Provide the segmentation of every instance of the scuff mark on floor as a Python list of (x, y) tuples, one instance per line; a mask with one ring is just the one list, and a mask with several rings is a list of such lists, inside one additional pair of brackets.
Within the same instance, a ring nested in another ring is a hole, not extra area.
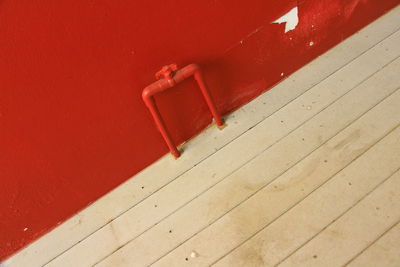
[(277, 24), (285, 23), (285, 33), (295, 29), (299, 22), (298, 13), (298, 7), (296, 7), (292, 9), (287, 13), (285, 15), (281, 17), (277, 20), (272, 23), (279, 23)]

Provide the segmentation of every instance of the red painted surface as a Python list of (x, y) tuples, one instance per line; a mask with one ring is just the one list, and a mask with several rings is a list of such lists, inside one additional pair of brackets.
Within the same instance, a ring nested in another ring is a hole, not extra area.
[[(205, 71), (205, 77), (219, 109), (224, 113), (231, 111), (255, 97), (282, 79), (281, 73), (288, 75), (399, 3), (400, 0), (284, 0), (280, 1), (264, 0), (235, 1), (227, 0), (186, 1), (182, 0), (159, 1), (63, 0), (0, 0), (0, 177), (1, 181), (0, 208), (0, 259), (4, 259), (118, 185), (166, 153), (168, 149), (156, 129), (149, 113), (141, 99), (141, 90), (154, 80), (153, 75), (162, 66), (173, 62), (183, 66), (192, 62), (200, 63)], [(193, 81), (187, 81), (173, 90), (157, 96), (156, 100), (177, 144), (201, 131), (212, 118)], [(284, 34), (284, 25), (270, 23), (298, 5), (300, 23), (295, 30)]]

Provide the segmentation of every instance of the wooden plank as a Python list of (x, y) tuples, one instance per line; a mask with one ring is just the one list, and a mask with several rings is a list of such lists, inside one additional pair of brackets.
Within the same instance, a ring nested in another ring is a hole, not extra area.
[[(270, 146), (341, 96), (396, 57), (400, 52), (400, 48), (388, 49), (400, 41), (400, 32), (396, 32), (390, 37), (342, 69), (295, 100), (238, 138), (233, 142), (199, 164), (189, 172), (186, 173), (130, 210), (51, 262), (48, 266), (60, 266), (60, 264), (74, 265), (78, 263), (84, 265), (91, 265), (97, 262), (156, 224), (171, 213), (222, 179)], [(238, 153), (239, 150), (241, 157), (230, 157), (234, 153)], [(85, 255), (83, 261), (80, 255)]]
[[(200, 136), (190, 142), (190, 146), (186, 147), (185, 157), (177, 161), (172, 161), (169, 157), (165, 157), (92, 205), (58, 227), (48, 234), (13, 257), (6, 261), (7, 266), (40, 266), (67, 250), (102, 227), (108, 222), (122, 214), (132, 207), (145, 199), (151, 194), (192, 168), (197, 164), (239, 136), (248, 129), (286, 104), (311, 87), (327, 77), (352, 60), (395, 31), (400, 24), (400, 9), (397, 8), (373, 24), (363, 30), (299, 71), (270, 91), (228, 117), (229, 126), (220, 133), (214, 129), (207, 130)], [(158, 173), (164, 173), (160, 177)]]
[[(392, 80), (385, 82), (383, 71), (376, 77), (372, 78), (364, 85), (357, 88), (338, 101), (331, 107), (325, 110), (293, 132), (285, 138), (264, 152), (251, 162), (184, 207), (131, 242), (103, 262), (105, 266), (119, 265), (123, 266), (124, 260), (130, 261), (134, 259), (137, 264), (147, 265), (175, 247), (198, 231), (207, 226), (275, 178), (295, 164), (305, 156), (352, 122), (359, 116), (386, 96), (394, 91), (398, 84)], [(397, 76), (400, 60), (398, 60), (385, 72), (390, 72), (392, 76)], [(342, 161), (349, 160), (357, 155), (351, 153), (346, 156), (342, 156)], [(279, 131), (277, 127), (266, 127), (266, 132)], [(153, 249), (153, 240), (157, 240), (157, 249)], [(296, 112), (290, 112), (283, 117), (288, 118)], [(333, 92), (337, 90), (336, 86), (331, 88)], [(205, 182), (206, 177), (202, 177), (201, 182)], [(324, 88), (324, 92), (329, 91), (328, 87)], [(383, 125), (380, 130), (387, 129)], [(301, 111), (301, 104), (297, 109)], [(196, 218), (195, 222), (190, 218)], [(176, 265), (171, 262), (171, 266)]]
[[(271, 223), (267, 223), (251, 238), (216, 263), (215, 266), (275, 266), (330, 224), (335, 221), (379, 186), (400, 169), (400, 129), (399, 127), (354, 162), (332, 178), (294, 207)], [(269, 209), (275, 209), (271, 204), (255, 203), (255, 205), (242, 206), (254, 212), (270, 213)], [(300, 189), (302, 184), (292, 185)], [(229, 241), (221, 235), (220, 240)], [(265, 195), (260, 201), (264, 200), (269, 196)], [(290, 199), (293, 195), (285, 194)], [(229, 231), (226, 227), (223, 232)]]
[[(323, 109), (337, 98), (344, 94), (378, 69), (383, 67), (388, 61), (392, 60), (400, 53), (400, 49), (388, 49), (392, 44), (400, 41), (400, 32), (396, 32), (389, 38), (320, 84), (308, 91), (300, 98), (295, 100), (250, 130), (232, 143), (185, 174), (126, 213), (55, 260), (51, 264), (58, 266), (64, 262), (69, 265), (75, 265), (79, 255), (85, 255), (83, 264), (91, 265), (95, 263), (156, 224), (165, 217), (192, 199), (197, 195), (215, 184), (281, 138)], [(239, 150), (242, 157), (230, 157), (234, 153), (238, 153)], [(350, 73), (357, 73), (357, 78), (349, 77)], [(379, 55), (380, 59), (371, 61), (371, 57), (374, 58)], [(90, 252), (95, 248), (96, 253)]]
[(375, 242), (368, 247), (362, 253), (352, 260), (346, 265), (350, 267), (358, 267), (356, 266), (365, 267), (372, 266), (398, 267), (400, 264), (400, 222), (396, 224), (386, 232)]
[[(261, 196), (250, 198), (248, 204), (227, 216), (220, 219), (211, 227), (206, 228), (157, 262), (156, 266), (173, 266), (181, 264), (193, 250), (201, 256), (191, 261), (191, 265), (200, 266), (207, 265), (217, 260), (239, 244), (255, 233), (265, 225), (279, 216), (311, 192), (327, 181), (330, 177), (350, 163), (391, 130), (400, 123), (400, 117), (389, 119), (385, 121), (381, 120), (382, 116), (389, 117), (397, 111), (400, 98), (400, 91), (397, 92), (325, 144), (309, 156), (280, 177), (276, 182), (270, 183), (264, 182), (273, 167), (264, 160), (253, 166), (234, 180), (231, 185), (226, 183), (221, 190), (216, 189), (204, 197), (203, 203), (189, 207), (185, 214), (181, 216), (174, 215), (174, 221), (168, 224), (178, 227), (179, 232), (186, 231), (202, 220), (203, 214), (194, 222), (185, 224), (184, 218), (193, 218), (199, 211), (207, 209), (206, 205), (213, 203), (212, 211), (221, 210), (219, 203), (225, 207), (230, 203), (251, 186), (255, 188), (255, 182), (262, 183), (268, 185), (256, 194)], [(129, 245), (129, 249), (122, 248), (119, 257), (124, 259), (127, 254), (137, 256), (135, 253), (152, 247), (144, 242), (138, 243), (135, 239), (137, 246)], [(277, 151), (270, 156), (271, 165), (277, 164), (273, 157), (280, 159), (290, 157), (293, 152), (303, 148), (293, 144), (292, 149), (286, 151)], [(299, 140), (303, 135), (311, 138), (315, 131), (315, 139), (322, 132), (313, 127), (306, 127), (310, 131), (296, 136)], [(152, 238), (158, 236), (160, 240), (157, 244), (158, 249), (164, 238), (160, 232)], [(368, 95), (373, 99), (373, 95), (368, 94), (361, 98), (366, 101)], [(318, 123), (331, 123), (325, 120), (319, 120)], [(188, 217), (190, 210), (194, 210), (193, 215)], [(338, 116), (346, 116), (332, 110)], [(339, 124), (338, 120), (332, 124)], [(235, 208), (234, 204), (228, 208)], [(264, 206), (260, 211), (256, 209)], [(229, 230), (223, 231), (228, 226)], [(150, 235), (150, 231), (144, 235)], [(140, 262), (141, 258), (135, 258)]]
[[(323, 265), (336, 266), (340, 266), (346, 263), (355, 255), (361, 251), (375, 240), (384, 232), (400, 220), (400, 172), (398, 172), (338, 220), (325, 229), (313, 239), (280, 264), (280, 266), (319, 266)], [(379, 264), (378, 266), (384, 266)]]

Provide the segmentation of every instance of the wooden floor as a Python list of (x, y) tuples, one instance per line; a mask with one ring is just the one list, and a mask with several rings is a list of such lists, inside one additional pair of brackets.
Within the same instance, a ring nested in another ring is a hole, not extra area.
[(400, 266), (400, 32), (400, 8), (397, 8), (302, 69), (271, 90), (226, 118), (228, 126), (221, 131), (213, 126), (184, 146), (185, 152), (179, 160), (166, 156), (118, 188), (60, 226), (3, 264), (7, 266), (149, 266), (297, 266)]

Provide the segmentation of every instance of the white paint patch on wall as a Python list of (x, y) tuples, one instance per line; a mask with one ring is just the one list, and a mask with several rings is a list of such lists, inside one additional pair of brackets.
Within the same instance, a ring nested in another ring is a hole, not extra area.
[(283, 16), (277, 20), (272, 23), (279, 23), (277, 24), (286, 23), (285, 28), (285, 33), (295, 29), (299, 22), (298, 15), (298, 7), (296, 7), (292, 9), (287, 13)]

